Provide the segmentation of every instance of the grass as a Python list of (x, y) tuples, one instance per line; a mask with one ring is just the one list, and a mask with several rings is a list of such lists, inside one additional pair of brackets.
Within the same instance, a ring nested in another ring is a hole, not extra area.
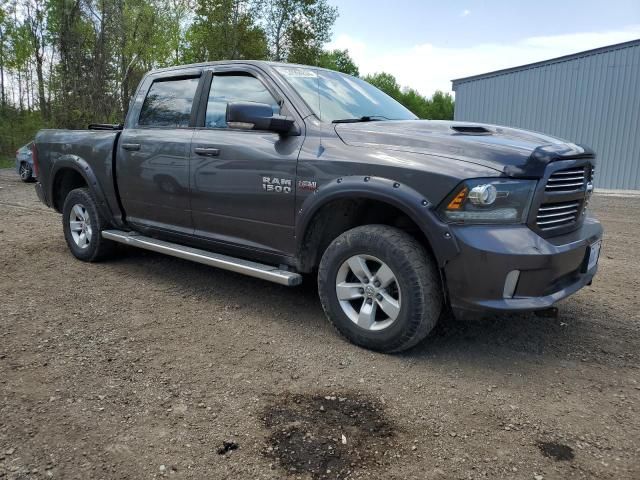
[(0, 169), (5, 168), (14, 168), (15, 166), (15, 159), (13, 158), (2, 155), (0, 155)]

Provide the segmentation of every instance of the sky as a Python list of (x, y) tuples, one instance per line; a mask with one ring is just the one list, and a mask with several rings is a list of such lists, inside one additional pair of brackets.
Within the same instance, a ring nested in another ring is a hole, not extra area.
[(510, 0), (448, 0), (328, 0), (340, 10), (328, 48), (348, 49), (363, 75), (383, 71), (393, 74), (401, 85), (414, 88), (424, 95), (431, 96), (435, 90), (451, 91), (451, 80), (458, 78), (525, 64), (640, 38), (640, 0), (538, 0), (534, 1)]

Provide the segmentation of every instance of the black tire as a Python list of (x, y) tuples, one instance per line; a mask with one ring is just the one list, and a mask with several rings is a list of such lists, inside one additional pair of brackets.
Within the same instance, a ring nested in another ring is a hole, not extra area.
[[(78, 188), (69, 192), (64, 202), (62, 216), (64, 236), (68, 246), (73, 255), (80, 260), (88, 262), (94, 262), (102, 260), (108, 257), (113, 251), (115, 247), (115, 243), (101, 237), (101, 232), (109, 227), (108, 223), (100, 212), (98, 208), (95, 200), (87, 188)], [(83, 249), (74, 239), (71, 229), (71, 219), (72, 209), (77, 205), (82, 206), (88, 214), (88, 222), (85, 222), (90, 226), (91, 232), (90, 240)]]
[[(411, 348), (424, 339), (435, 326), (443, 308), (443, 299), (441, 282), (435, 263), (431, 256), (417, 240), (402, 230), (384, 225), (368, 225), (354, 228), (342, 234), (332, 242), (322, 256), (318, 274), (318, 284), (320, 299), (324, 310), (329, 320), (340, 333), (354, 344), (373, 350), (387, 353), (398, 352)], [(384, 262), (392, 271), (402, 296), (397, 317), (389, 326), (381, 330), (373, 331), (360, 327), (345, 313), (336, 293), (336, 284), (339, 269), (347, 260), (356, 255), (372, 256)]]
[(34, 181), (32, 167), (26, 162), (21, 162), (20, 167), (19, 175), (22, 182), (26, 183), (30, 183)]

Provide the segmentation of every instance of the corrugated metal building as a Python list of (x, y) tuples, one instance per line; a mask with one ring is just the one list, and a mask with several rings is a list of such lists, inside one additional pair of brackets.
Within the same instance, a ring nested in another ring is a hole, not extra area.
[(527, 65), (454, 80), (455, 102), (455, 120), (489, 123), (522, 128), (546, 133), (590, 146), (597, 152), (598, 165), (595, 183), (596, 188), (640, 190), (640, 39)]

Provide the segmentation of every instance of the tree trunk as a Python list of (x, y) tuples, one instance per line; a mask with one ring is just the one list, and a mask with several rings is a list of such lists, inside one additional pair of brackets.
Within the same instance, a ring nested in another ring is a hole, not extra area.
[(22, 112), (24, 109), (23, 99), (23, 95), (22, 74), (20, 70), (17, 71), (18, 75), (18, 96), (19, 110)]
[(44, 119), (48, 119), (48, 110), (45, 95), (45, 89), (43, 71), (43, 61), (42, 54), (36, 54), (36, 70), (38, 86), (38, 97), (39, 107)]
[(4, 70), (4, 32), (0, 28), (0, 105), (3, 111), (6, 105), (5, 89)]
[(2, 108), (3, 111), (6, 105), (5, 89), (4, 74), (4, 61), (0, 60), (0, 85), (1, 97), (0, 104)]
[(27, 111), (31, 111), (33, 96), (32, 71), (31, 66), (29, 61), (25, 68), (25, 77), (26, 99), (26, 105)]
[(55, 47), (53, 44), (51, 47), (51, 58), (49, 68), (49, 80), (50, 82), (49, 87), (47, 90), (47, 100), (46, 100), (48, 108), (48, 111), (50, 114), (51, 96), (53, 88), (52, 83), (54, 67), (55, 51)]
[(119, 19), (119, 26), (121, 30), (120, 37), (120, 91), (121, 113), (121, 118), (124, 118), (128, 109), (129, 99), (129, 79), (128, 81), (129, 65), (126, 55), (127, 37), (127, 30), (124, 19), (124, 1), (120, 0), (117, 4), (117, 8)]

